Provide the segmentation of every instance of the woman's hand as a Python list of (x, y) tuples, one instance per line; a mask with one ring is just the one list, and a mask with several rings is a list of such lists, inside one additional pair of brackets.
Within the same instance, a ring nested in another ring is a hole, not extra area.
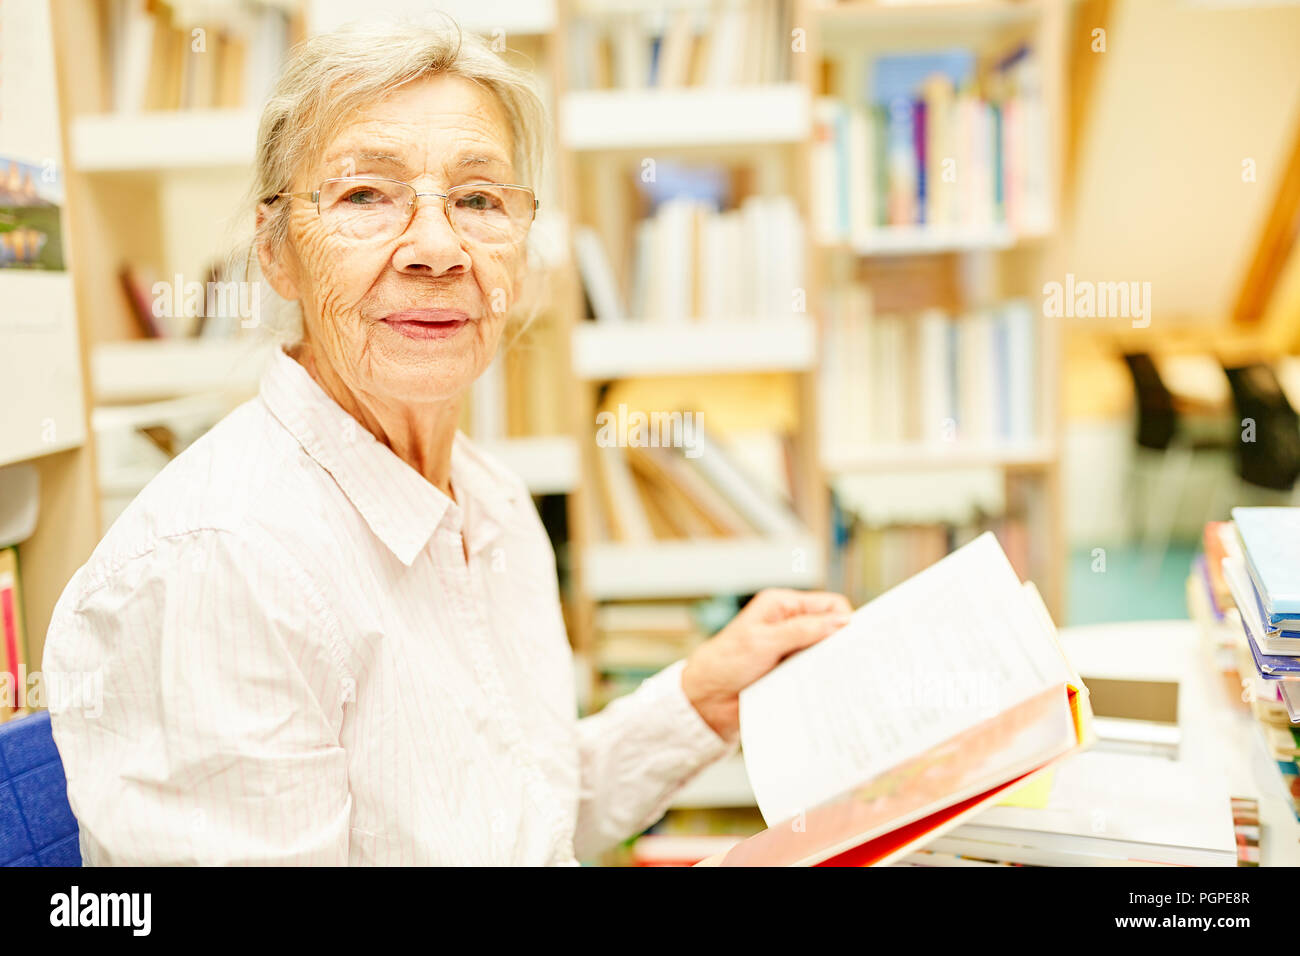
[(769, 589), (757, 594), (727, 626), (692, 652), (682, 673), (682, 687), (687, 697), (709, 726), (724, 739), (733, 740), (739, 730), (738, 693), (771, 670), (788, 655), (816, 643), (847, 624), (852, 610), (846, 598), (835, 593)]

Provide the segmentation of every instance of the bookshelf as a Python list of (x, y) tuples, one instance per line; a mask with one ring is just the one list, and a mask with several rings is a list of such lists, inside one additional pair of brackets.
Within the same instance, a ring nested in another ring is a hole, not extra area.
[[(860, 2), (810, 3), (809, 55), (816, 59), (815, 113), (827, 95), (850, 107), (882, 93), (876, 69), (882, 59), (928, 51), (965, 51), (972, 55), (980, 88), (998, 82), (997, 63), (1019, 46), (1031, 50), (1041, 102), (1043, 155), (1041, 216), (1007, 220), (954, 219), (923, 225), (904, 223), (863, 228), (856, 218), (837, 240), (817, 240), (810, 301), (822, 302), (855, 287), (870, 290), (867, 307), (876, 318), (900, 317), (909, 337), (927, 309), (942, 309), (960, 329), (971, 312), (1015, 300), (1035, 304), (1044, 279), (1060, 273), (1058, 244), (1054, 240), (1060, 217), (1059, 187), (1064, 113), (1064, 46), (1068, 5), (1050, 0), (977, 0), (965, 3), (880, 4)], [(1036, 426), (1032, 437), (1002, 438), (984, 433), (968, 440), (938, 440), (928, 422), (923, 440), (900, 441), (888, 436), (848, 445), (831, 442), (822, 449), (822, 467), (831, 482), (916, 474), (951, 475), (955, 494), (975, 469), (1001, 474), (1007, 507), (1020, 500), (1034, 540), (1040, 543), (1024, 569), (1038, 584), (1058, 621), (1064, 610), (1064, 544), (1060, 479), (1059, 333), (1051, 321), (1036, 315), (1032, 336), (1032, 397)], [(827, 170), (815, 144), (808, 152), (810, 182)], [(879, 206), (893, 195), (880, 193), (868, 217), (893, 218), (894, 208)], [(887, 137), (892, 116), (886, 111), (876, 136)], [(897, 162), (892, 154), (875, 155), (867, 163)], [(958, 387), (954, 399), (962, 409), (970, 397)], [(820, 305), (824, 334), (832, 309)], [(932, 290), (928, 298), (915, 294), (920, 287)], [(1026, 116), (1028, 99), (1016, 103)]]
[[(808, 26), (807, 55), (792, 57), (788, 78), (761, 85), (575, 89), (560, 56), (557, 78), (562, 175), (575, 227), (588, 226), (614, 249), (636, 215), (618, 209), (627, 199), (618, 182), (647, 159), (752, 164), (754, 179), (769, 189), (789, 189), (806, 224), (807, 314), (762, 326), (705, 314), (693, 321), (669, 322), (584, 320), (586, 303), (574, 298), (572, 332), (573, 374), (586, 385), (576, 419), (589, 424), (610, 384), (643, 377), (788, 372), (798, 379), (799, 514), (808, 532), (796, 540), (773, 538), (635, 543), (600, 540), (590, 514), (601, 478), (588, 433), (578, 432), (584, 482), (570, 502), (579, 617), (591, 621), (595, 607), (608, 602), (681, 599), (712, 594), (747, 593), (765, 586), (818, 587), (835, 584), (830, 489), (838, 480), (887, 479), (897, 482), (924, 472), (926, 488), (1000, 487), (1005, 509), (1014, 501), (1032, 535), (1026, 562), (1055, 616), (1062, 615), (1064, 566), (1059, 469), (1059, 404), (1055, 395), (1060, 342), (1043, 320), (1034, 324), (1031, 374), (1038, 427), (1030, 437), (982, 436), (954, 442), (889, 440), (823, 445), (815, 438), (827, 413), (817, 389), (823, 370), (828, 299), (852, 284), (864, 284), (887, 300), (894, 285), (923, 290), (906, 302), (883, 301), (884, 310), (904, 313), (904, 321), (935, 305), (960, 318), (967, 310), (1020, 297), (1029, 302), (1055, 264), (1055, 216), (1040, 222), (881, 226), (826, 243), (812, 227), (815, 211), (816, 99), (862, 81), (842, 63), (890, 53), (948, 46), (969, 48), (982, 56), (1024, 42), (1032, 46), (1040, 67), (1051, 167), (1059, 152), (1065, 4), (1050, 2), (901, 5), (791, 3), (791, 22)], [(604, 5), (575, 2), (558, 5), (559, 42), (590, 42), (581, 20), (596, 7), (625, 16), (647, 6), (633, 2)], [(597, 634), (588, 626), (574, 645), (585, 653)], [(791, 572), (791, 552), (817, 556)], [(617, 282), (631, 281), (620, 263), (613, 264)], [(965, 534), (955, 518), (932, 519)], [(1055, 186), (1054, 169), (1043, 172)]]
[[(733, 301), (722, 309), (700, 308), (690, 319), (674, 308), (664, 320), (638, 311), (633, 291), (627, 320), (587, 319), (581, 280), (575, 274), (571, 327), (573, 387), (579, 398), (575, 419), (584, 481), (570, 501), (576, 618), (583, 624), (574, 641), (581, 662), (593, 667), (596, 609), (604, 603), (671, 601), (750, 593), (772, 586), (817, 588), (826, 582), (824, 513), (817, 496), (823, 485), (803, 424), (812, 421), (811, 380), (817, 358), (817, 321), (809, 311), (786, 310), (786, 314), (738, 314)], [(799, 151), (811, 133), (810, 86), (796, 62), (747, 64), (746, 80), (699, 82), (699, 74), (720, 66), (696, 48), (693, 82), (659, 73), (650, 81), (612, 66), (606, 82), (588, 82), (599, 65), (582, 59), (598, 34), (627, 58), (627, 25), (647, 43), (657, 23), (675, 35), (661, 51), (663, 65), (674, 61), (670, 49), (684, 34), (708, 32), (709, 5), (682, 4), (663, 9), (644, 2), (591, 3), (566, 0), (558, 4), (557, 36), (562, 46), (556, 73), (561, 184), (575, 229), (590, 229), (610, 256), (611, 282), (630, 290), (642, 260), (623, 255), (646, 211), (630, 193), (645, 164), (724, 167), (739, 174), (754, 195), (792, 196), (800, 218), (806, 218), (796, 179)], [(722, 383), (751, 375), (788, 375), (796, 381), (798, 437), (792, 457), (797, 515), (803, 528), (796, 534), (628, 541), (610, 540), (597, 530), (601, 477), (593, 423), (609, 388), (649, 380), (660, 382), (659, 401), (692, 407), (691, 377)], [(741, 760), (732, 761), (683, 797), (681, 806), (753, 805)], [(785, 30), (773, 20), (763, 22), (775, 50), (785, 47)], [(806, 262), (806, 239), (789, 252)], [(721, 33), (742, 28), (734, 22), (715, 25)]]
[[(46, 133), (58, 137), (46, 155), (62, 170), (64, 191), (61, 229), (66, 272), (17, 272), (0, 269), (0, 288), (5, 299), (5, 350), (0, 366), (6, 385), (6, 409), (0, 424), (0, 467), (7, 471), (4, 483), (7, 494), (21, 493), (22, 500), (3, 500), (5, 518), (35, 509), (35, 530), (17, 544), (28, 670), (39, 669), (50, 615), (66, 583), (90, 553), (98, 539), (99, 525), (95, 447), (89, 423), (87, 320), (96, 298), (76, 281), (72, 269), (87, 254), (88, 237), (77, 217), (69, 213), (83, 198), (79, 183), (68, 167), (67, 105), (77, 91), (68, 83), (67, 61), (56, 39), (68, 29), (65, 11), (34, 4), (8, 8), (3, 12), (6, 28), (23, 30), (23, 50), (12, 66), (26, 71), (28, 120), (38, 115), (53, 118)], [(11, 151), (31, 144), (10, 142)]]

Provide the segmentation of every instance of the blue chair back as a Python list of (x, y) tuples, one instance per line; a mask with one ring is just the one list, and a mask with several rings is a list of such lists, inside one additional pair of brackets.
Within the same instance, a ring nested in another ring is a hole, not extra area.
[(42, 711), (0, 723), (0, 866), (81, 866), (78, 825), (68, 802), (64, 772), (52, 735), (49, 712)]

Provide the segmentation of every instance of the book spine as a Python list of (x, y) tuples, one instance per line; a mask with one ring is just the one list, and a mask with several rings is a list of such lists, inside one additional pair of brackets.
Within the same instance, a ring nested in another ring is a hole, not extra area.
[(912, 124), (914, 161), (916, 172), (916, 205), (915, 222), (919, 225), (923, 225), (933, 220), (927, 202), (928, 157), (927, 152), (927, 105), (924, 99), (918, 99), (913, 102)]

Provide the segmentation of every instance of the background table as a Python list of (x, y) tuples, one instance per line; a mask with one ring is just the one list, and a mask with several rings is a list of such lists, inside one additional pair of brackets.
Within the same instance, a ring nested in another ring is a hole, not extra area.
[(1231, 690), (1216, 669), (1194, 622), (1181, 620), (1119, 623), (1061, 629), (1060, 636), (1064, 651), (1086, 683), (1088, 677), (1175, 678), (1179, 681), (1179, 724), (1183, 735), (1178, 761), (1193, 766), (1209, 780), (1226, 780), (1230, 795), (1258, 799), (1261, 828), (1261, 866), (1300, 866), (1300, 829), (1275, 761), (1271, 758), (1251, 711), (1231, 699)]

